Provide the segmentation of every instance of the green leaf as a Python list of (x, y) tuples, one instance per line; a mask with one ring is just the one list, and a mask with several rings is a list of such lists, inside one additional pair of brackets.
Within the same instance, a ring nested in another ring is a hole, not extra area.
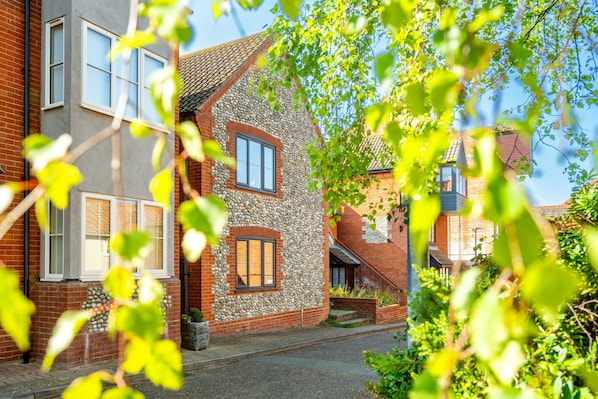
[(457, 75), (452, 72), (439, 69), (435, 71), (430, 80), (430, 97), (432, 105), (435, 111), (440, 115), (446, 109), (452, 109), (458, 93), (458, 84), (459, 80)]
[(473, 268), (461, 273), (457, 284), (451, 295), (451, 306), (453, 307), (455, 316), (458, 321), (465, 321), (471, 310), (473, 304), (477, 295), (477, 283), (481, 273), (481, 268)]
[(101, 398), (104, 399), (143, 399), (146, 397), (142, 393), (133, 389), (129, 387), (115, 387), (106, 390), (103, 394)]
[(282, 8), (284, 12), (289, 18), (294, 20), (295, 19), (299, 16), (302, 0), (280, 0), (280, 3)]
[(524, 279), (522, 283), (521, 290), (524, 297), (529, 303), (533, 304), (534, 308), (551, 323), (556, 321), (556, 317), (561, 306), (576, 295), (580, 281), (579, 276), (572, 270), (566, 269), (554, 262), (546, 261), (535, 263), (525, 271)]
[(72, 137), (65, 133), (55, 140), (40, 134), (33, 134), (26, 137), (23, 141), (23, 156), (31, 163), (32, 171), (35, 174), (45, 168), (49, 163), (60, 159), (65, 156), (72, 141)]
[(180, 138), (184, 148), (190, 158), (198, 162), (203, 162), (205, 158), (203, 151), (202, 142), (200, 134), (196, 124), (191, 121), (186, 121), (176, 126), (176, 131)]
[(142, 264), (144, 258), (148, 256), (151, 250), (151, 240), (149, 236), (146, 232), (134, 231), (132, 232), (122, 233), (118, 233), (113, 236), (110, 241), (110, 251), (116, 253), (121, 258), (132, 263), (138, 267)]
[(143, 139), (149, 137), (152, 133), (152, 129), (147, 126), (144, 122), (138, 119), (136, 119), (131, 122), (130, 127), (130, 132), (133, 137), (139, 139)]
[(443, 399), (442, 391), (440, 387), (440, 381), (439, 377), (436, 377), (427, 372), (423, 372), (416, 377), (413, 384), (413, 387), (409, 393), (409, 399)]
[(174, 342), (169, 340), (161, 340), (153, 344), (152, 349), (152, 355), (144, 369), (146, 377), (154, 384), (172, 390), (178, 390), (183, 387), (182, 356)]
[(189, 229), (184, 233), (183, 238), (181, 245), (185, 256), (190, 262), (196, 262), (200, 257), (207, 244), (207, 239), (205, 234), (201, 232), (194, 229)]
[(174, 66), (169, 65), (152, 73), (149, 79), (150, 92), (153, 104), (156, 110), (160, 116), (164, 124), (168, 128), (172, 128), (174, 124), (175, 104), (177, 104), (179, 94), (182, 88), (182, 81)]
[(117, 310), (116, 317), (116, 329), (121, 332), (135, 335), (144, 340), (151, 342), (156, 341), (163, 332), (164, 324), (164, 320), (162, 314), (161, 309), (153, 304), (146, 304), (136, 303), (123, 306)]
[(55, 161), (48, 164), (41, 170), (37, 174), (40, 184), (46, 187), (46, 193), (51, 202), (59, 209), (65, 209), (68, 205), (68, 194), (72, 187), (79, 184), (84, 180), (78, 168), (73, 165), (63, 162)]
[(161, 162), (162, 156), (166, 148), (166, 140), (164, 137), (160, 137), (156, 142), (153, 149), (152, 153), (151, 162), (154, 170), (156, 170), (156, 171), (161, 169)]
[(144, 272), (141, 278), (138, 282), (138, 298), (140, 303), (149, 304), (153, 304), (159, 306), (161, 305), (161, 302), (164, 295), (164, 288), (162, 284), (148, 272)]
[(406, 86), (406, 100), (407, 106), (411, 113), (416, 116), (421, 115), (427, 112), (425, 101), (426, 93), (423, 84), (420, 82), (416, 82), (410, 84)]
[(396, 32), (400, 31), (407, 22), (411, 19), (414, 8), (417, 2), (414, 0), (383, 0), (384, 7), (381, 12), (381, 18), (384, 24), (390, 29)]
[(119, 266), (115, 266), (109, 270), (103, 281), (103, 286), (106, 292), (115, 300), (128, 300), (133, 296), (135, 289), (135, 281), (132, 272), (128, 269)]
[(31, 317), (35, 310), (35, 305), (24, 295), (19, 285), (19, 275), (14, 271), (4, 267), (0, 267), (0, 323), (5, 331), (16, 344), (21, 351), (26, 351), (30, 348), (29, 338), (31, 322)]
[(358, 33), (362, 31), (366, 27), (368, 22), (366, 17), (362, 15), (355, 15), (350, 18), (343, 32), (346, 35), (353, 35)]
[(488, 360), (495, 356), (499, 355), (509, 339), (509, 331), (505, 317), (505, 306), (496, 292), (488, 291), (476, 302), (472, 310), (471, 320), (470, 324), (471, 328), (471, 344), (478, 357), (483, 360)]
[(149, 189), (155, 201), (156, 201), (163, 205), (167, 211), (170, 211), (171, 207), (170, 205), (171, 193), (174, 187), (174, 183), (172, 175), (172, 168), (166, 168), (155, 175), (150, 182)]
[(63, 391), (62, 396), (63, 399), (77, 399), (84, 398), (93, 399), (100, 398), (102, 393), (102, 382), (101, 375), (97, 372), (86, 376), (77, 378), (71, 382), (68, 388)]
[(48, 342), (48, 344), (42, 365), (42, 370), (47, 371), (50, 369), (56, 357), (69, 346), (76, 335), (83, 326), (93, 315), (91, 311), (85, 311), (67, 310), (59, 318), (55, 326), (51, 337)]
[(428, 243), (429, 230), (436, 220), (441, 211), (440, 198), (436, 195), (424, 196), (413, 199), (410, 204), (410, 208), (409, 231), (418, 264), (425, 264), (425, 255)]
[(588, 257), (591, 264), (596, 272), (598, 273), (598, 229), (592, 228), (585, 228), (584, 231), (584, 239), (586, 243)]
[(128, 342), (125, 351), (125, 359), (121, 366), (122, 366), (123, 370), (130, 374), (135, 374), (140, 373), (150, 360), (152, 355), (150, 343), (138, 337), (132, 337)]
[(46, 194), (36, 200), (34, 207), (37, 221), (39, 226), (42, 231), (47, 232), (49, 228), (48, 209), (48, 199)]
[(215, 196), (211, 195), (206, 197), (198, 197), (182, 202), (179, 208), (178, 215), (179, 222), (183, 225), (184, 231), (195, 230), (204, 233), (209, 243), (216, 244), (226, 224), (227, 217), (226, 206), (223, 200)]
[(488, 399), (541, 399), (545, 397), (540, 395), (535, 393), (532, 389), (522, 388), (517, 389), (513, 388), (495, 387), (490, 389)]
[(380, 102), (382, 103), (377, 103), (367, 108), (365, 112), (365, 117), (366, 121), (371, 128), (376, 132), (381, 124), (389, 120), (391, 113), (393, 109), (392, 105), (385, 102)]
[(440, 352), (434, 354), (430, 357), (426, 363), (426, 368), (427, 372), (436, 377), (441, 377), (448, 374), (450, 372), (456, 367), (459, 361), (459, 353), (454, 349), (445, 349)]
[(132, 49), (140, 48), (145, 47), (152, 43), (157, 42), (155, 36), (151, 33), (147, 31), (141, 31), (137, 30), (131, 35), (127, 34), (120, 37), (116, 44), (112, 47), (110, 51), (110, 55), (113, 60), (127, 48)]
[(519, 343), (512, 340), (508, 342), (500, 353), (490, 359), (488, 363), (494, 374), (502, 384), (507, 385), (511, 384), (519, 369), (523, 365), (526, 360)]
[(213, 140), (205, 140), (202, 144), (204, 154), (216, 161), (221, 162), (227, 166), (234, 168), (236, 167), (236, 162), (235, 158), (225, 155), (217, 142)]
[(381, 86), (389, 86), (392, 82), (394, 74), (394, 55), (390, 52), (386, 52), (377, 56), (375, 60), (375, 68), (376, 76), (380, 82)]
[(8, 208), (11, 204), (17, 191), (17, 187), (12, 183), (8, 183), (0, 186), (0, 214), (4, 213)]

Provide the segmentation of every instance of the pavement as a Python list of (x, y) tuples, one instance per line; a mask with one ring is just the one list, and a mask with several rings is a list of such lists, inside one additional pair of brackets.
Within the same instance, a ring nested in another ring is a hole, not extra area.
[[(404, 329), (405, 322), (374, 325), (367, 325), (349, 328), (331, 327), (312, 327), (288, 329), (265, 333), (250, 333), (210, 337), (210, 343), (207, 348), (199, 351), (192, 351), (181, 349), (183, 360), (183, 370), (187, 371), (220, 366), (250, 357), (273, 354), (318, 345), (323, 343), (336, 342), (356, 337), (371, 335), (386, 331), (398, 331)], [(0, 399), (35, 399), (60, 397), (60, 393), (76, 378), (101, 369), (115, 371), (117, 362), (102, 363), (68, 369), (61, 369), (55, 368), (46, 374), (40, 371), (40, 363), (34, 361), (28, 364), (16, 363), (5, 364), (0, 366)], [(138, 381), (146, 377), (141, 374), (128, 377), (130, 382)]]

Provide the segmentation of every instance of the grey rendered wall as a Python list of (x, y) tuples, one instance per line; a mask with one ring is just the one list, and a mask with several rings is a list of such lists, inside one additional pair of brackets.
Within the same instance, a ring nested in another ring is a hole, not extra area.
[[(65, 24), (65, 87), (64, 106), (43, 110), (41, 114), (42, 133), (51, 137), (57, 137), (64, 132), (72, 134), (74, 147), (109, 125), (112, 120), (111, 116), (82, 107), (82, 21), (85, 20), (118, 36), (123, 35), (127, 28), (130, 2), (126, 0), (104, 0), (100, 1), (80, 0), (52, 0), (42, 2), (42, 24), (63, 16)], [(69, 208), (65, 214), (65, 222), (68, 228), (65, 232), (65, 240), (68, 249), (65, 254), (65, 278), (78, 278), (81, 259), (81, 212), (82, 192), (88, 192), (115, 195), (112, 181), (111, 160), (112, 147), (109, 139), (98, 146), (75, 162), (84, 176), (84, 182), (72, 190), (69, 199)], [(150, 164), (151, 154), (155, 139), (151, 138), (143, 141), (136, 140), (131, 137), (128, 130), (128, 123), (124, 121), (121, 131), (121, 168), (123, 196), (148, 200), (152, 199), (147, 186), (154, 173)], [(164, 45), (154, 45), (148, 49), (167, 60), (170, 54), (169, 48)], [(173, 214), (168, 214), (167, 231), (169, 243), (173, 244), (174, 234)], [(173, 275), (174, 250), (172, 244), (166, 249), (169, 266), (169, 273)], [(45, 61), (45, 52), (42, 52), (42, 67)], [(42, 69), (42, 91), (44, 86)], [(146, 25), (141, 22), (140, 29)]]
[(225, 239), (221, 239), (218, 247), (212, 249), (217, 262), (211, 267), (216, 279), (212, 290), (215, 295), (213, 310), (217, 322), (236, 320), (322, 306), (324, 297), (322, 290), (324, 261), (323, 244), (322, 197), (320, 192), (310, 193), (307, 189), (309, 169), (308, 157), (304, 148), (316, 138), (316, 132), (310, 116), (304, 110), (294, 111), (292, 91), (280, 89), (281, 111), (272, 111), (264, 99), (257, 96), (256, 89), (260, 71), (252, 69), (241, 77), (214, 105), (212, 112), (215, 118), (213, 134), (223, 149), (230, 138), (225, 126), (229, 120), (258, 128), (281, 140), (283, 144), (282, 159), (282, 199), (226, 188), (229, 170), (218, 163), (213, 170), (214, 180), (213, 192), (224, 199), (230, 212), (228, 226), (259, 226), (279, 231), (283, 242), (282, 254), (283, 258), (282, 271), (284, 277), (281, 291), (238, 295), (227, 295), (235, 289), (227, 284), (227, 274), (231, 272), (231, 265), (227, 264), (228, 246)]

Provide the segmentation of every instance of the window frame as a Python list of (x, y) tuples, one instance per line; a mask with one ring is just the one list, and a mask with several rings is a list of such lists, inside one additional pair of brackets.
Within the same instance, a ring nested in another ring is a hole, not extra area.
[[(44, 272), (42, 281), (62, 281), (64, 277), (65, 267), (65, 225), (65, 211), (55, 207), (49, 202), (47, 202), (46, 207), (48, 218), (48, 228), (44, 233), (43, 241), (44, 243)], [(51, 246), (52, 237), (58, 237), (58, 236), (62, 237), (62, 273), (53, 273), (50, 271), (51, 255), (52, 255)], [(53, 232), (56, 227), (52, 224), (51, 213), (54, 209), (57, 212), (62, 220), (62, 232), (59, 233)]]
[[(276, 243), (276, 239), (268, 237), (256, 236), (240, 236), (235, 238), (235, 291), (240, 292), (257, 291), (272, 290), (277, 288), (277, 271), (276, 258), (277, 252)], [(261, 257), (260, 263), (261, 273), (260, 278), (262, 283), (258, 286), (244, 285), (239, 284), (239, 256), (238, 245), (240, 241), (247, 242), (246, 265), (246, 273), (249, 279), (251, 267), (250, 262), (250, 241), (260, 241)], [(272, 244), (272, 284), (265, 284), (265, 253), (264, 248), (266, 243)]]
[[(87, 44), (89, 29), (100, 35), (110, 40), (110, 49), (121, 39), (116, 35), (83, 19), (82, 24), (81, 47), (82, 45), (81, 68), (81, 106), (88, 109), (112, 116), (115, 115), (117, 106), (121, 91), (118, 84), (119, 80), (128, 84), (131, 82), (131, 71), (129, 71), (129, 76), (119, 76), (120, 70), (118, 64), (120, 58), (109, 61), (110, 69), (108, 72), (110, 76), (110, 106), (88, 100), (87, 93), (88, 74), (87, 70), (89, 65)], [(162, 64), (165, 69), (168, 65), (169, 60), (143, 48), (138, 48), (133, 54), (137, 54), (137, 82), (135, 82), (137, 89), (137, 99), (136, 116), (133, 117), (126, 115), (127, 107), (125, 110), (124, 120), (131, 122), (135, 119), (140, 119), (146, 124), (162, 131), (167, 131), (163, 122), (158, 122), (143, 118), (147, 110), (155, 111), (151, 98), (146, 101), (147, 82), (145, 81), (146, 57), (158, 62)]]
[[(65, 21), (64, 16), (50, 21), (45, 24), (45, 42), (44, 47), (45, 51), (44, 58), (44, 109), (59, 107), (64, 105), (65, 87), (64, 83), (65, 73)], [(60, 25), (62, 26), (62, 58), (60, 62), (52, 63), (51, 59), (53, 38), (52, 33), (53, 28)], [(52, 78), (52, 69), (60, 65), (62, 66), (62, 80), (61, 84), (62, 92), (62, 99), (58, 101), (52, 102), (52, 86), (51, 82)]]
[[(235, 159), (237, 162), (237, 168), (235, 172), (235, 185), (236, 187), (258, 192), (270, 194), (277, 194), (277, 184), (276, 179), (277, 175), (276, 171), (277, 165), (276, 159), (277, 151), (277, 147), (273, 144), (267, 141), (245, 133), (237, 132), (235, 136)], [(252, 142), (260, 145), (260, 187), (255, 187), (250, 184), (250, 144)], [(239, 140), (244, 140), (247, 142), (246, 149), (246, 158), (244, 172), (246, 177), (247, 183), (239, 182), (239, 175), (240, 168), (239, 157)], [(272, 185), (272, 189), (265, 188), (266, 167), (265, 164), (265, 150), (266, 148), (272, 151), (272, 169), (271, 173)]]
[[(156, 277), (168, 277), (168, 271), (167, 258), (169, 241), (168, 238), (167, 211), (162, 204), (152, 201), (126, 197), (120, 197), (102, 194), (90, 193), (82, 193), (81, 214), (81, 241), (80, 245), (81, 251), (80, 257), (81, 261), (80, 274), (81, 281), (92, 281), (100, 279), (111, 268), (117, 263), (117, 256), (113, 253), (109, 253), (109, 263), (108, 270), (90, 270), (86, 268), (86, 223), (87, 199), (95, 199), (105, 201), (109, 201), (110, 216), (109, 227), (109, 238), (116, 234), (117, 218), (116, 206), (119, 201), (131, 201), (136, 203), (137, 209), (136, 221), (138, 230), (143, 232), (145, 227), (144, 220), (146, 206), (158, 207), (162, 209), (162, 269), (143, 269)], [(133, 274), (136, 278), (141, 276), (141, 271), (134, 271)]]

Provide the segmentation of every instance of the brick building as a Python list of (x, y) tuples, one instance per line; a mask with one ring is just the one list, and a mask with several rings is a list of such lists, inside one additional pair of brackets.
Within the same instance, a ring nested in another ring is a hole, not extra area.
[[(395, 205), (404, 205), (398, 187), (394, 186), (391, 165), (382, 165), (378, 159), (369, 165), (370, 176), (380, 181), (365, 192), (366, 200), (358, 207), (345, 206), (345, 211), (333, 232), (330, 248), (330, 280), (332, 285), (347, 285), (351, 287), (387, 288), (403, 293), (408, 287), (407, 275), (408, 253), (407, 228), (404, 224), (403, 214), (404, 208)], [(480, 178), (466, 178), (461, 169), (473, 165), (473, 139), (467, 134), (457, 134), (453, 138), (438, 171), (437, 180), (440, 192), (441, 212), (430, 232), (428, 251), (428, 265), (436, 268), (448, 277), (454, 263), (461, 262), (467, 263), (478, 253), (491, 253), (496, 226), (480, 217), (462, 216), (461, 212), (467, 199), (475, 200), (484, 195), (484, 181)], [(490, 128), (496, 135), (500, 157), (506, 167), (522, 173), (531, 158), (529, 145), (511, 128)], [(365, 144), (375, 155), (390, 151), (379, 135), (369, 136)], [(371, 221), (362, 215), (371, 213), (372, 204), (385, 204), (383, 208), (376, 207), (375, 230), (371, 230)], [(401, 301), (407, 300), (404, 295), (398, 295)], [(394, 198), (394, 202), (387, 202), (387, 198)]]
[(257, 86), (262, 78), (267, 78), (267, 71), (260, 69), (257, 61), (270, 43), (267, 37), (260, 33), (180, 57), (180, 69), (185, 85), (180, 102), (181, 120), (193, 120), (198, 126), (204, 140), (215, 140), (228, 155), (236, 159), (236, 171), (211, 160), (198, 164), (190, 161), (188, 173), (194, 187), (198, 187), (201, 195), (215, 194), (224, 199), (229, 211), (228, 225), (218, 245), (205, 250), (198, 262), (188, 263), (181, 258), (181, 278), (183, 289), (183, 308), (199, 307), (209, 321), (211, 335), (248, 331), (259, 331), (315, 325), (328, 316), (328, 264), (327, 229), (321, 193), (307, 191), (309, 160), (304, 148), (317, 137), (318, 131), (306, 109), (294, 109), (294, 88), (279, 89), (280, 111), (272, 110), (266, 100), (257, 94)]
[[(101, 143), (75, 162), (85, 179), (69, 193), (69, 207), (63, 211), (49, 205), (50, 224), (48, 232), (40, 233), (32, 216), (28, 223), (20, 220), (0, 243), (0, 261), (23, 274), (23, 289), (38, 307), (32, 321), (31, 352), (25, 357), (41, 360), (56, 319), (66, 310), (88, 308), (108, 300), (100, 285), (101, 275), (115, 263), (114, 255), (107, 251), (108, 238), (111, 234), (140, 227), (154, 231), (154, 249), (147, 267), (166, 287), (167, 337), (179, 342), (179, 281), (176, 277), (178, 264), (174, 262), (174, 217), (153, 201), (147, 186), (154, 172), (150, 164), (153, 142), (133, 140), (128, 132), (129, 121), (139, 117), (156, 129), (166, 132), (166, 128), (158, 118), (146, 91), (149, 74), (167, 64), (170, 50), (166, 45), (154, 45), (133, 52), (129, 77), (124, 76), (119, 60), (110, 60), (107, 56), (109, 49), (127, 29), (129, 2), (121, 0), (90, 2), (85, 0), (19, 1), (2, 0), (0, 18), (5, 49), (4, 66), (0, 88), (3, 127), (0, 142), (4, 148), (0, 164), (5, 173), (0, 176), (0, 183), (27, 179), (27, 170), (21, 158), (21, 141), (26, 134), (39, 132), (54, 139), (69, 131), (75, 147), (110, 124), (115, 111), (120, 85), (129, 85), (129, 99), (121, 132), (122, 194), (113, 185), (111, 165), (112, 149), (109, 142)], [(105, 335), (106, 314), (101, 314), (84, 327), (71, 346), (57, 358), (56, 365), (65, 367), (117, 358), (117, 344)], [(18, 360), (22, 356), (6, 336), (0, 332), (0, 362)]]

